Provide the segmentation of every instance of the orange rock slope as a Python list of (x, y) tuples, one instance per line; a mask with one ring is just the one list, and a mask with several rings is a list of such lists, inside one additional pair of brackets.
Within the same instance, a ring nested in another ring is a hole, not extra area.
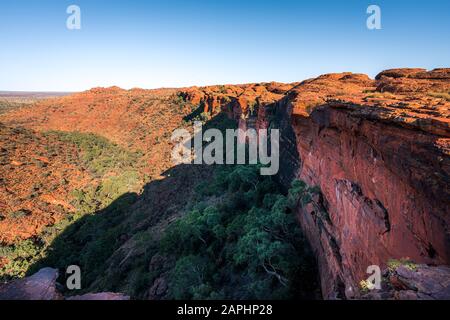
[(70, 203), (70, 192), (75, 189), (84, 187), (94, 181), (93, 177), (82, 167), (77, 164), (81, 162), (79, 153), (75, 145), (62, 142), (51, 136), (47, 136), (22, 128), (9, 128), (0, 123), (0, 244), (10, 244), (17, 240), (27, 239), (38, 234), (47, 226), (52, 225), (63, 219), (67, 212), (73, 213), (75, 210)]
[(11, 127), (23, 127), (43, 132), (51, 130), (62, 131), (75, 131), (100, 135), (115, 143), (129, 150), (140, 151), (145, 154), (146, 163), (142, 165), (146, 174), (157, 176), (169, 167), (171, 150), (168, 144), (172, 131), (179, 127), (184, 117), (192, 111), (178, 104), (175, 99), (177, 91), (173, 89), (164, 89), (148, 90), (138, 89), (126, 90), (116, 87), (98, 88), (64, 97), (39, 101), (31, 106), (22, 108), (0, 115), (0, 122)]
[(90, 132), (99, 134), (118, 144), (136, 149), (145, 149), (152, 141), (158, 132), (163, 130), (167, 121), (178, 122), (182, 115), (180, 111), (178, 117), (167, 117), (160, 121), (160, 114), (169, 109), (166, 104), (170, 102), (172, 90), (144, 90), (140, 89), (124, 90), (117, 87), (109, 88), (95, 88), (88, 91), (56, 99), (50, 99), (39, 101), (31, 107), (27, 107), (2, 115), (0, 121), (12, 126), (22, 126), (40, 131), (52, 130)]
[[(99, 179), (89, 171), (80, 151), (73, 143), (64, 142), (52, 135), (44, 134), (48, 131), (75, 131), (98, 134), (122, 146), (127, 150), (139, 150), (143, 152), (142, 163), (135, 164), (141, 174), (155, 179), (172, 166), (170, 141), (171, 132), (178, 128), (184, 116), (190, 113), (189, 109), (174, 103), (176, 90), (171, 89), (149, 90), (135, 89), (127, 91), (116, 87), (110, 88), (98, 88), (69, 96), (43, 100), (8, 112), (0, 116), (0, 244), (11, 244), (17, 241), (31, 238), (41, 233), (47, 226), (51, 226), (76, 211), (71, 204), (73, 198), (72, 191), (85, 189), (98, 184)], [(0, 256), (0, 266), (5, 263)]]
[(321, 188), (322, 194), (316, 197), (315, 204), (299, 209), (299, 220), (315, 251), (319, 262), (324, 298), (354, 297), (359, 295), (358, 282), (367, 278), (366, 270), (369, 265), (378, 265), (383, 268), (389, 259), (409, 257), (413, 261), (435, 265), (450, 264), (450, 199), (450, 127), (450, 69), (438, 69), (428, 72), (422, 69), (396, 69), (382, 72), (373, 80), (365, 75), (346, 73), (325, 75), (296, 84), (284, 85), (273, 83), (269, 84), (197, 88), (186, 90), (185, 97), (209, 110), (222, 110), (240, 121), (240, 127), (265, 128), (270, 123), (281, 130), (281, 156), (280, 181), (286, 185), (296, 177)]

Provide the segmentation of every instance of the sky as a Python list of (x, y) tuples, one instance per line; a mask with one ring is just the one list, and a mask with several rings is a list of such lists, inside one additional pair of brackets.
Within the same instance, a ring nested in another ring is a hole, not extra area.
[[(1, 0), (0, 5), (0, 90), (21, 91), (81, 91), (96, 87), (117, 86), (128, 89), (135, 87), (150, 88), (277, 81), (282, 82), (296, 82), (326, 73), (350, 71), (368, 74), (373, 77), (382, 70), (400, 67), (420, 67), (428, 69), (439, 67), (450, 67), (450, 1), (446, 0), (371, 0), (297, 1), (287, 0), (167, 0), (161, 1), (115, 0)], [(74, 4), (79, 6), (81, 11), (81, 30), (70, 30), (66, 27), (67, 7)], [(368, 5), (377, 4), (381, 10), (381, 30), (369, 30), (366, 25)]]

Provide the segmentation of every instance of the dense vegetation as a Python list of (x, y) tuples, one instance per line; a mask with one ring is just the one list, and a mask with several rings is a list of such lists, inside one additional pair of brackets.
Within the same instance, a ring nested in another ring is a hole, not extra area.
[(92, 174), (95, 178), (99, 179), (99, 183), (80, 190), (72, 191), (73, 203), (77, 209), (77, 215), (82, 215), (95, 212), (104, 208), (110, 204), (121, 195), (131, 191), (138, 191), (140, 179), (139, 169), (141, 166), (141, 160), (142, 154), (139, 152), (131, 152), (111, 142), (106, 138), (90, 133), (52, 131), (47, 133), (49, 135), (55, 135), (62, 141), (75, 144), (79, 148), (84, 162), (82, 165), (86, 167)]
[(123, 148), (103, 137), (92, 133), (70, 132), (50, 131), (45, 134), (57, 136), (60, 141), (76, 144), (83, 156), (84, 164), (91, 172), (100, 177), (109, 171), (127, 170), (131, 168), (137, 168), (139, 164), (139, 160), (142, 156), (142, 152), (132, 152)]
[[(279, 191), (277, 185), (270, 177), (260, 176), (258, 166), (225, 166), (217, 169), (214, 181), (199, 185), (196, 192), (197, 198), (187, 206), (187, 213), (164, 230), (162, 237), (155, 238), (155, 234), (148, 230), (136, 231), (136, 226), (142, 222), (143, 217), (130, 207), (137, 199), (137, 195), (129, 194), (121, 197), (108, 207), (95, 215), (87, 216), (67, 228), (52, 245), (51, 253), (31, 270), (35, 271), (44, 266), (53, 266), (63, 270), (67, 265), (78, 264), (83, 271), (83, 291), (120, 291), (129, 294), (134, 298), (146, 298), (149, 286), (164, 274), (167, 279), (169, 291), (165, 298), (186, 299), (248, 299), (317, 298), (316, 263), (301, 232), (291, 208), (301, 200), (306, 202), (310, 191), (303, 183), (295, 182), (289, 194), (283, 196)], [(132, 235), (133, 248), (121, 250), (123, 235)], [(166, 262), (164, 268), (148, 268), (155, 257), (159, 257)], [(135, 254), (132, 259), (127, 259), (131, 253)]]
[(307, 244), (301, 233), (291, 208), (305, 192), (307, 186), (296, 182), (287, 197), (279, 193), (276, 183), (269, 177), (259, 175), (259, 168), (255, 166), (232, 166), (220, 170), (214, 182), (199, 186), (199, 192), (207, 197), (194, 205), (188, 214), (171, 225), (162, 241), (162, 250), (169, 255), (176, 254), (176, 262), (170, 276), (169, 297), (177, 299), (238, 299), (313, 298), (317, 287), (314, 260)]

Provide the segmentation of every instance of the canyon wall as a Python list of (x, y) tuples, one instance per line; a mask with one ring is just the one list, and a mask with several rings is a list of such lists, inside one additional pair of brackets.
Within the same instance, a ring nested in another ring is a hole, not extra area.
[(321, 189), (321, 194), (315, 198), (315, 203), (298, 209), (299, 221), (314, 250), (319, 263), (321, 283), (324, 299), (360, 297), (359, 283), (368, 277), (366, 271), (368, 266), (375, 265), (385, 268), (389, 259), (408, 258), (417, 263), (432, 265), (450, 265), (449, 203), (450, 193), (450, 142), (449, 117), (450, 69), (438, 69), (430, 71), (419, 69), (398, 69), (381, 72), (374, 81), (365, 75), (348, 73), (331, 74), (289, 85), (273, 83), (188, 89), (184, 96), (208, 112), (225, 112), (239, 121), (239, 128), (277, 128), (281, 129), (279, 181), (287, 188), (292, 180), (297, 178)]

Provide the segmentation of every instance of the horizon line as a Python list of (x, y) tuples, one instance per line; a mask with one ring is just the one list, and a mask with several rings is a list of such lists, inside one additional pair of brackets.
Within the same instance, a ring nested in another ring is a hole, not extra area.
[(14, 93), (29, 94), (72, 94), (85, 92), (94, 89), (105, 89), (116, 88), (127, 91), (136, 90), (171, 90), (199, 87), (207, 87), (224, 85), (227, 86), (233, 86), (257, 84), (274, 83), (289, 84), (298, 83), (325, 75), (334, 74), (360, 74), (367, 75), (370, 79), (374, 80), (379, 73), (390, 70), (401, 69), (422, 69), (426, 71), (430, 71), (442, 69), (446, 69), (446, 67), (425, 68), (421, 67), (401, 67), (397, 68), (393, 68), (383, 69), (375, 75), (373, 77), (369, 74), (361, 72), (344, 71), (340, 72), (332, 72), (319, 74), (313, 77), (309, 77), (299, 80), (290, 82), (278, 81), (274, 80), (270, 81), (234, 83), (216, 83), (201, 85), (174, 86), (148, 87), (130, 87), (129, 89), (116, 85), (104, 86), (100, 85), (81, 90), (64, 90), (60, 91), (50, 90), (16, 90), (0, 89), (0, 97), (4, 94), (10, 94)]

